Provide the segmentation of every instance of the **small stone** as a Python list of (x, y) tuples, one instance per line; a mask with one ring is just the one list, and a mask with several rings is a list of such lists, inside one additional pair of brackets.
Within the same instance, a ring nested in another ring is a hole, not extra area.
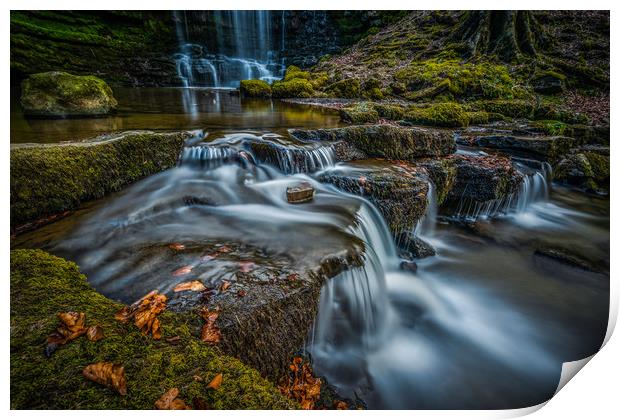
[(415, 273), (417, 270), (417, 265), (415, 262), (411, 261), (402, 261), (400, 264), (400, 268), (405, 271), (409, 271)]
[(314, 189), (309, 182), (303, 182), (291, 187), (287, 187), (286, 193), (287, 195), (287, 201), (290, 203), (296, 204), (308, 202), (312, 201), (314, 194)]

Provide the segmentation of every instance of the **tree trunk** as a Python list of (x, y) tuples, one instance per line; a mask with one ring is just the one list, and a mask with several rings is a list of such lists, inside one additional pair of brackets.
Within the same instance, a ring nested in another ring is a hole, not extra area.
[(461, 24), (454, 31), (453, 39), (465, 43), (471, 56), (478, 54), (495, 55), (503, 61), (511, 61), (523, 55), (535, 55), (536, 51), (532, 27), (536, 28), (536, 23), (531, 12), (527, 11), (469, 11), (464, 14)]

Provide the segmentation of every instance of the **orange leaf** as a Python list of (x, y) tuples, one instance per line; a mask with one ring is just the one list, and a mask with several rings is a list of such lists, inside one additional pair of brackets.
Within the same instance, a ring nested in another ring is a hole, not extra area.
[(164, 393), (155, 403), (155, 407), (160, 410), (178, 410), (191, 409), (181, 400), (177, 398), (179, 393), (178, 388), (172, 388)]
[(135, 325), (145, 334), (151, 333), (154, 339), (161, 339), (160, 322), (156, 316), (166, 309), (166, 296), (162, 294), (158, 294), (158, 290), (154, 290), (141, 299), (130, 306), (122, 309), (115, 314), (115, 318), (123, 323), (128, 322), (133, 316)]
[(228, 253), (232, 250), (229, 246), (225, 245), (224, 245), (217, 249), (218, 252), (223, 253)]
[(199, 292), (205, 290), (206, 288), (203, 283), (197, 280), (193, 280), (195, 281), (192, 281), (180, 283), (172, 290), (175, 292), (188, 291), (192, 291)]
[(202, 328), (201, 335), (201, 340), (211, 344), (220, 343), (222, 336), (220, 331), (216, 324), (216, 321), (219, 315), (219, 311), (217, 310), (213, 311), (203, 308), (201, 312), (201, 315), (205, 321), (205, 323)]
[(59, 318), (60, 322), (56, 330), (48, 336), (46, 341), (45, 356), (50, 357), (57, 348), (62, 345), (77, 338), (86, 333), (87, 329), (85, 327), (85, 313), (69, 312), (65, 313), (58, 313), (57, 316)]
[(185, 245), (178, 243), (171, 243), (173, 244), (169, 244), (169, 248), (175, 250), (183, 250), (185, 249)]
[(172, 272), (171, 274), (176, 277), (181, 276), (188, 274), (192, 271), (193, 267), (192, 265), (186, 265), (188, 266), (184, 266)]
[(218, 389), (221, 385), (223, 380), (223, 376), (221, 372), (214, 377), (214, 378), (207, 386), (207, 388)]
[(99, 362), (97, 363), (86, 366), (82, 372), (84, 377), (114, 390), (123, 396), (127, 394), (127, 388), (124, 368), (122, 365), (110, 362)]
[(226, 290), (230, 287), (231, 283), (227, 281), (223, 281), (220, 286), (219, 290), (222, 292)]
[(337, 410), (348, 410), (348, 405), (346, 402), (339, 400), (334, 400), (333, 403), (333, 407)]
[(98, 325), (89, 327), (86, 333), (87, 337), (90, 341), (98, 341), (104, 338), (104, 334), (103, 329), (101, 326)]
[(245, 290), (240, 289), (239, 291), (238, 289), (237, 296), (240, 298), (245, 297), (247, 293)]

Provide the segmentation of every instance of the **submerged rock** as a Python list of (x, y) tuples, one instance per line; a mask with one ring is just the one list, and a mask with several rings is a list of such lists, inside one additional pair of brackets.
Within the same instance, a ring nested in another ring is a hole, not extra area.
[(422, 259), (436, 255), (436, 251), (432, 245), (418, 237), (411, 231), (405, 231), (395, 236), (396, 243), (401, 252), (401, 256), (411, 259)]
[(314, 194), (314, 189), (310, 183), (306, 182), (303, 182), (291, 187), (287, 187), (286, 191), (287, 199), (288, 203), (298, 204), (307, 202), (312, 201)]
[(456, 151), (456, 145), (451, 131), (416, 127), (406, 128), (388, 124), (353, 126), (341, 128), (312, 130), (289, 130), (292, 136), (303, 141), (320, 141), (343, 142), (358, 149), (370, 158), (383, 158), (397, 160), (411, 160), (422, 157), (446, 156)]
[(104, 115), (116, 108), (117, 102), (110, 87), (102, 80), (94, 76), (78, 76), (63, 72), (35, 73), (23, 81), (22, 88), (21, 104), (26, 114), (34, 116), (47, 117), (94, 116)]

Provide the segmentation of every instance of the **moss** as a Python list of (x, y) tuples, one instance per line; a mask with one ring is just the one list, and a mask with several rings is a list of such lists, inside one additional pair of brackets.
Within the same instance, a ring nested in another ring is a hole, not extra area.
[(240, 81), (240, 93), (245, 96), (250, 97), (271, 97), (271, 86), (266, 82), (262, 80), (252, 79), (250, 80), (244, 80)]
[(467, 113), (469, 120), (470, 124), (484, 124), (488, 123), (491, 119), (491, 117), (488, 112), (482, 111), (477, 111), (475, 112), (469, 112)]
[(545, 134), (552, 136), (562, 136), (566, 135), (570, 128), (567, 124), (560, 121), (548, 120), (541, 120), (533, 122), (533, 126), (541, 130)]
[(101, 197), (139, 179), (174, 166), (184, 142), (184, 133), (162, 134), (144, 132), (127, 134), (107, 141), (64, 145), (13, 148), (10, 153), (10, 183), (11, 227), (43, 217), (78, 208), (81, 202)]
[(433, 104), (425, 108), (417, 107), (411, 107), (406, 114), (404, 119), (409, 122), (416, 124), (421, 124), (446, 127), (465, 127), (469, 125), (469, 115), (462, 106), (456, 103), (441, 103), (437, 104)]
[(379, 119), (379, 115), (372, 103), (366, 102), (361, 102), (351, 107), (347, 107), (340, 110), (340, 116), (343, 121), (355, 124), (376, 123)]
[(64, 72), (47, 72), (32, 75), (23, 81), (21, 101), (25, 113), (33, 115), (46, 116), (104, 115), (116, 108), (117, 102), (113, 95), (112, 89), (102, 80), (94, 76), (77, 76)]
[(477, 101), (469, 104), (469, 108), (473, 111), (483, 111), (496, 114), (500, 114), (507, 117), (516, 118), (533, 118), (536, 109), (536, 105), (533, 101), (523, 100), (505, 100), (497, 99), (495, 100), (487, 100)]
[(601, 155), (593, 152), (583, 152), (583, 154), (587, 159), (590, 165), (592, 172), (592, 176), (597, 183), (602, 183), (609, 182), (610, 176), (610, 157), (605, 155)]
[(554, 120), (572, 124), (589, 124), (589, 118), (583, 114), (574, 112), (569, 109), (564, 108), (550, 101), (542, 101), (536, 109), (534, 115), (535, 119)]
[(440, 85), (447, 89), (456, 97), (468, 97), (477, 96), (487, 98), (513, 98), (516, 93), (513, 89), (514, 83), (506, 66), (489, 63), (463, 63), (457, 60), (444, 60), (433, 59), (413, 62), (403, 69), (395, 73), (395, 78), (406, 85), (409, 91), (416, 91), (434, 88)]
[(295, 79), (306, 79), (306, 80), (310, 79), (310, 73), (306, 71), (302, 71), (299, 67), (293, 65), (289, 66), (288, 66), (285, 72), (284, 80), (289, 81)]
[(305, 98), (313, 96), (314, 89), (310, 81), (303, 79), (293, 79), (288, 81), (283, 80), (274, 82), (271, 87), (273, 97), (280, 98)]
[(335, 97), (342, 98), (357, 98), (361, 96), (361, 92), (360, 83), (359, 79), (350, 78), (341, 80), (330, 85), (325, 89), (327, 93)]
[(327, 85), (327, 84), (329, 80), (329, 75), (325, 72), (318, 72), (316, 73), (311, 73), (310, 77), (310, 81), (314, 89), (320, 89)]
[[(190, 329), (182, 317), (166, 311), (159, 317), (162, 324), (162, 340), (156, 341), (142, 334), (131, 324), (120, 324), (112, 316), (122, 306), (97, 293), (88, 283), (75, 264), (38, 250), (16, 250), (11, 252), (11, 314), (10, 318), (11, 330), (11, 409), (152, 409), (155, 401), (167, 390), (173, 387), (180, 388), (180, 398), (191, 404), (194, 397), (203, 398), (212, 409), (258, 409), (295, 408), (296, 404), (281, 395), (272, 384), (236, 359), (222, 355), (217, 348), (206, 345), (190, 334)], [(55, 329), (57, 323), (56, 312), (77, 311), (85, 313), (87, 325), (101, 325), (106, 338), (96, 343), (82, 337), (62, 346), (48, 359), (43, 354), (46, 336)], [(83, 378), (81, 372), (85, 366), (99, 361), (112, 361), (124, 364), (128, 386), (128, 396), (121, 397), (110, 390)], [(222, 373), (224, 380), (219, 390), (206, 389), (206, 385), (217, 373)], [(179, 336), (178, 345), (170, 344), (165, 338)], [(202, 377), (205, 381), (194, 381), (195, 376)]]
[(402, 120), (405, 114), (405, 110), (404, 107), (398, 105), (380, 104), (375, 104), (374, 108), (378, 112), (379, 117), (394, 121)]

